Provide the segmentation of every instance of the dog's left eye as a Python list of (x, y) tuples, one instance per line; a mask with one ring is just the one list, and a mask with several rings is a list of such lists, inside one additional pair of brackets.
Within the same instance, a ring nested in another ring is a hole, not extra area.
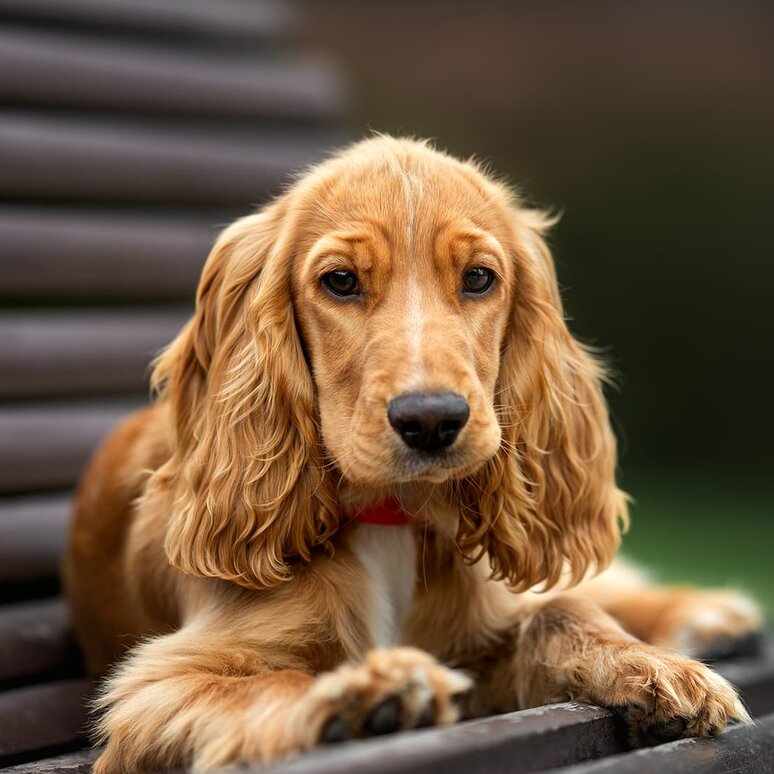
[(353, 272), (345, 270), (337, 270), (326, 273), (322, 277), (322, 282), (324, 286), (335, 295), (344, 297), (354, 295), (359, 292), (359, 285), (357, 275)]
[(463, 276), (463, 289), (465, 293), (474, 294), (481, 294), (487, 291), (491, 286), (494, 280), (494, 274), (491, 270), (481, 267), (477, 267), (466, 272)]

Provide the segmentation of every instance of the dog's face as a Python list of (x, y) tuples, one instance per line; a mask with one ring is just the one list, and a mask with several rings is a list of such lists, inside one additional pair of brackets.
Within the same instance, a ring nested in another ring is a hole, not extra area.
[(435, 518), (469, 560), (487, 553), (495, 577), (505, 577), (517, 588), (556, 582), (568, 565), (577, 579), (591, 566), (606, 563), (618, 545), (618, 516), (625, 514), (625, 499), (614, 483), (615, 447), (601, 391), (601, 370), (565, 326), (551, 255), (541, 236), (550, 223), (542, 213), (523, 207), (516, 196), (473, 164), (454, 159), (422, 143), (378, 137), (355, 145), (301, 177), (281, 198), (226, 228), (211, 251), (200, 282), (195, 316), (159, 360), (153, 379), (171, 406), (173, 455), (158, 475), (176, 489), (166, 543), (169, 560), (186, 573), (224, 578), (255, 589), (289, 579), (298, 560), (310, 560), (320, 545), (330, 549), (346, 518), (342, 504), (372, 502), (422, 483), (416, 501), (425, 502), (426, 488), (443, 501)]
[(316, 210), (301, 227), (300, 242), (303, 251), (295, 257), (293, 300), (317, 392), (324, 448), (348, 482), (363, 486), (382, 486), (418, 480), (436, 482), (468, 475), (492, 457), (500, 446), (501, 432), (495, 409), (495, 387), (499, 371), (501, 344), (511, 303), (513, 276), (505, 213), (488, 198), (480, 182), (447, 157), (428, 154), (396, 166), (382, 155), (367, 156), (357, 164), (342, 164), (338, 174), (316, 194)]

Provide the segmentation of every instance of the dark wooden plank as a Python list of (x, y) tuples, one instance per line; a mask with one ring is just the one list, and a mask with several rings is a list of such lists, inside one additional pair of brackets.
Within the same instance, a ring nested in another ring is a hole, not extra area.
[(92, 680), (77, 678), (0, 692), (0, 765), (14, 762), (26, 754), (76, 745), (85, 739), (88, 721), (87, 702), (93, 688)]
[(22, 681), (49, 679), (54, 675), (76, 674), (81, 671), (80, 659), (70, 629), (67, 607), (61, 598), (0, 606), (0, 683), (5, 685)]
[(226, 129), (139, 123), (107, 123), (50, 115), (32, 115), (7, 111), (0, 114), (0, 197), (14, 199), (156, 202), (243, 206), (264, 200), (270, 192), (277, 191), (290, 174), (321, 158), (334, 143), (332, 135), (291, 132), (260, 133)]
[(19, 493), (45, 489), (67, 488), (73, 485), (96, 444), (121, 418), (142, 404), (142, 400), (132, 401), (99, 401), (52, 406), (23, 405), (3, 406), (0, 410), (0, 492)]
[(128, 212), (104, 213), (72, 208), (7, 205), (0, 206), (0, 297), (11, 299), (168, 299), (193, 299), (201, 269), (219, 228), (231, 219), (231, 215), (182, 216), (171, 213), (139, 214)]
[(90, 774), (91, 768), (99, 753), (97, 749), (84, 749), (75, 752), (9, 767), (4, 770), (5, 774)]
[(331, 64), (320, 56), (315, 59), (250, 57), (228, 51), (218, 52), (160, 45), (118, 43), (87, 36), (64, 33), (60, 30), (45, 32), (10, 28), (0, 31), (0, 100), (8, 104), (59, 107), (105, 111), (130, 111), (174, 115), (205, 116), (209, 119), (324, 121), (340, 115), (343, 107), (342, 79)]
[[(694, 771), (708, 774), (733, 771), (751, 774), (767, 774), (771, 772), (770, 759), (772, 726), (771, 718), (766, 718), (759, 729), (733, 729), (717, 740), (687, 741), (558, 769), (563, 774), (591, 774), (598, 772), (646, 773), (667, 774), (673, 772)], [(12, 767), (6, 770), (13, 774), (86, 774), (100, 752), (90, 749)], [(475, 768), (470, 771), (488, 771), (515, 774), (530, 770), (522, 768), (522, 761), (515, 757), (494, 769)], [(319, 770), (299, 768), (303, 761), (312, 757), (314, 753), (295, 762), (256, 771), (283, 772)], [(438, 766), (432, 759), (423, 768), (395, 769), (390, 771), (421, 771), (425, 774), (438, 771), (453, 772), (459, 769)], [(673, 754), (676, 747), (680, 756), (680, 763), (688, 768), (671, 768)], [(373, 760), (373, 768), (354, 768), (353, 774), (360, 771), (377, 772), (382, 771), (377, 760)], [(689, 760), (695, 754), (700, 760)], [(331, 750), (332, 757), (338, 752)]]
[(63, 553), (70, 520), (72, 503), (70, 494), (52, 494), (0, 499), (0, 585), (9, 583), (20, 584), (56, 578), (59, 572), (59, 564)]
[(140, 392), (147, 388), (150, 362), (160, 349), (172, 340), (190, 315), (190, 310), (141, 309), (118, 312), (102, 311), (34, 310), (0, 313), (0, 398), (29, 398), (43, 396), (84, 395), (117, 392)]
[(714, 739), (688, 739), (651, 748), (639, 750), (580, 765), (558, 769), (563, 774), (602, 774), (606, 772), (617, 774), (668, 774), (672, 772), (683, 774), (726, 774), (730, 772), (744, 772), (748, 774), (770, 774), (774, 768), (774, 715), (769, 715), (758, 720), (754, 725), (733, 727)]
[(113, 29), (121, 34), (138, 33), (143, 35), (164, 34), (173, 35), (176, 39), (191, 37), (207, 40), (223, 38), (259, 42), (285, 36), (289, 30), (293, 17), (287, 3), (243, 0), (219, 0), (211, 3), (186, 0), (0, 0), (0, 15), (6, 19), (80, 26), (102, 30)]
[(406, 732), (394, 736), (343, 744), (314, 751), (290, 762), (260, 770), (273, 774), (337, 774), (345, 770), (349, 774), (417, 774), (440, 770), (447, 774), (495, 774), (499, 772), (532, 772), (613, 754), (623, 749), (616, 735), (613, 714), (606, 710), (577, 703), (566, 703), (462, 723), (442, 728)]

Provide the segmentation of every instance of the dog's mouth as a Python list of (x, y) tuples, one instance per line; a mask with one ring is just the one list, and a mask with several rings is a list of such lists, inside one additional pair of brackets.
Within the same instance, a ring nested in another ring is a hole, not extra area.
[(393, 463), (381, 471), (381, 483), (388, 486), (419, 483), (442, 484), (449, 481), (457, 480), (470, 476), (486, 464), (490, 457), (473, 457), (463, 449), (452, 448), (441, 452), (430, 453), (410, 450), (403, 451), (394, 458)]
[(359, 455), (353, 465), (351, 457), (348, 462), (339, 466), (344, 480), (354, 485), (374, 489), (391, 488), (420, 483), (439, 484), (464, 478), (474, 473), (486, 464), (490, 457), (473, 456), (464, 450), (451, 448), (442, 452), (430, 453), (411, 450), (401, 450), (386, 457), (370, 458)]
[(403, 454), (397, 467), (405, 469), (406, 481), (428, 479), (441, 481), (459, 477), (458, 472), (471, 467), (467, 455), (461, 454), (458, 450), (450, 450), (432, 453), (417, 451), (412, 451)]

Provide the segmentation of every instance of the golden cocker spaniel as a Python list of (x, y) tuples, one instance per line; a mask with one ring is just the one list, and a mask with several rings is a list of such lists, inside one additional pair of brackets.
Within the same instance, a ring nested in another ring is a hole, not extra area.
[(552, 260), (543, 237), (550, 221), (480, 169), (417, 142), (380, 136), (359, 143), (310, 171), (262, 211), (236, 221), (220, 235), (203, 270), (194, 316), (155, 364), (156, 404), (124, 421), (97, 453), (81, 483), (65, 573), (73, 619), (90, 671), (100, 674), (120, 658), (99, 699), (100, 774), (189, 765), (202, 771), (237, 761), (265, 761), (330, 742), (570, 699), (623, 709), (634, 742), (712, 734), (749, 717), (730, 684), (702, 664), (678, 654), (757, 627), (756, 607), (738, 594), (652, 587), (630, 567), (618, 566), (590, 580), (614, 558), (627, 500), (615, 483), (616, 452), (601, 388), (602, 368), (566, 328)]

